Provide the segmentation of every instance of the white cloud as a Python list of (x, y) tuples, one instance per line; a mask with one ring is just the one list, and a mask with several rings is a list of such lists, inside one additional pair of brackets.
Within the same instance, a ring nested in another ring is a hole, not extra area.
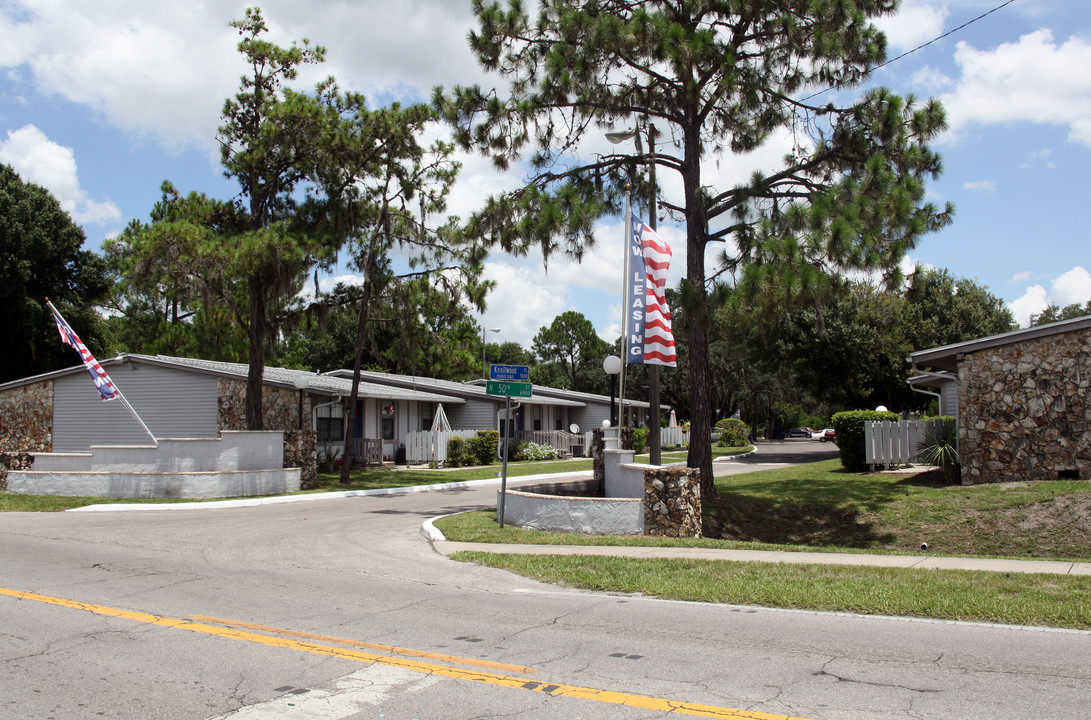
[[(0, 3), (0, 68), (7, 68), (10, 77), (21, 77), (36, 91), (90, 107), (112, 125), (140, 136), (148, 136), (171, 150), (199, 146), (212, 150), (224, 99), (234, 94), (247, 67), (235, 48), (240, 36), (227, 23), (242, 17), (249, 3), (148, 3), (141, 0), (115, 0), (103, 3), (24, 2)], [(472, 21), (469, 4), (422, 0), (407, 2), (328, 0), (317, 4), (270, 0), (261, 4), (269, 30), (266, 39), (284, 46), (305, 38), (327, 48), (327, 63), (302, 69), (297, 85), (307, 88), (328, 75), (334, 75), (344, 87), (365, 92), (372, 106), (394, 100), (429, 100), (433, 84), (473, 83), (482, 76), (465, 40)]]
[(954, 81), (947, 75), (941, 71), (931, 67), (926, 67), (911, 74), (910, 82), (914, 87), (929, 93), (935, 92), (946, 89), (954, 85)]
[(93, 224), (121, 220), (121, 211), (111, 200), (97, 201), (90, 199), (80, 185), (74, 153), (72, 149), (53, 142), (35, 126), (27, 125), (15, 131), (8, 131), (6, 140), (0, 142), (0, 161), (13, 167), (24, 181), (32, 182), (46, 188), (58, 201), (63, 209), (79, 224)]
[(1017, 323), (1022, 327), (1029, 327), (1030, 317), (1045, 310), (1049, 304), (1045, 288), (1040, 285), (1032, 285), (1027, 288), (1023, 295), (1007, 304)]
[(955, 59), (962, 71), (957, 87), (942, 99), (948, 111), (952, 131), (956, 133), (972, 124), (1031, 123), (1067, 126), (1070, 141), (1091, 147), (1091, 75), (1076, 70), (1091, 66), (1091, 45), (1074, 36), (1058, 46), (1048, 28), (1021, 36), (1018, 42), (1001, 44), (992, 50), (979, 50), (964, 42), (957, 44)]
[(1080, 266), (1076, 266), (1071, 270), (1061, 275), (1052, 282), (1051, 301), (1062, 307), (1076, 303), (1084, 304), (1091, 299), (1091, 276), (1086, 269)]
[[(1032, 315), (1040, 313), (1052, 304), (1062, 307), (1072, 304), (1083, 304), (1091, 300), (1091, 274), (1081, 266), (1077, 266), (1053, 279), (1049, 293), (1042, 285), (1035, 284), (1027, 287), (1023, 295), (1007, 304), (1020, 326), (1028, 326)], [(1020, 273), (1016, 278), (1025, 276), (1029, 277), (1029, 273)]]
[(963, 184), (962, 188), (969, 191), (991, 193), (996, 191), (996, 182), (989, 180), (982, 180), (980, 181), (970, 181)]
[(877, 18), (873, 23), (886, 34), (890, 48), (897, 53), (912, 49), (943, 34), (944, 23), (949, 14), (949, 10), (945, 4), (941, 6), (927, 3), (920, 0), (905, 0), (896, 15)]

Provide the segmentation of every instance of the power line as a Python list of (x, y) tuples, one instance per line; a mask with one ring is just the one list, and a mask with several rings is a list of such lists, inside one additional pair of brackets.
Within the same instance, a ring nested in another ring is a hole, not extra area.
[[(1015, 0), (1007, 0), (1000, 5), (970, 20), (935, 38), (882, 63), (870, 69), (870, 71), (875, 71), (906, 57), (947, 37), (986, 17), (1015, 2)], [(827, 92), (835, 88), (830, 87), (803, 98), (801, 102), (811, 99)]]

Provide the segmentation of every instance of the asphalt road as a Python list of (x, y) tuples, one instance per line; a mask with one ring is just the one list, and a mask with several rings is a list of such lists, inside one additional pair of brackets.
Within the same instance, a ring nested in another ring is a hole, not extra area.
[[(737, 718), (1086, 718), (1091, 704), (1091, 633), (682, 603), (562, 589), (442, 558), (418, 533), (424, 518), (494, 503), (495, 487), (386, 497), (360, 497), (228, 509), (110, 513), (0, 514), (0, 718), (147, 718), (201, 720), (209, 718), (650, 718), (682, 715)], [(751, 468), (791, 461), (815, 447), (787, 442), (740, 462)]]

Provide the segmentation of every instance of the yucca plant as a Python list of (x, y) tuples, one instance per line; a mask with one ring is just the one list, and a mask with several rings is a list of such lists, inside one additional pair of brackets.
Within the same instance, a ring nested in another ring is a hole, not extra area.
[(926, 432), (922, 442), (918, 449), (918, 458), (920, 462), (941, 467), (948, 484), (956, 479), (959, 463), (957, 444), (957, 424), (952, 420), (943, 420), (931, 426)]

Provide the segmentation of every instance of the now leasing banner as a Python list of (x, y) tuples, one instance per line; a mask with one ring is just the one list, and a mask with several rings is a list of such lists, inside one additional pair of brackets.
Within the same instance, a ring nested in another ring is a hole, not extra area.
[(671, 367), (676, 367), (675, 343), (671, 325), (671, 315), (665, 299), (666, 279), (672, 254), (669, 246), (651, 227), (634, 217), (631, 222), (630, 269), (627, 288), (630, 329), (628, 343), (627, 362), (631, 364), (654, 364)]

